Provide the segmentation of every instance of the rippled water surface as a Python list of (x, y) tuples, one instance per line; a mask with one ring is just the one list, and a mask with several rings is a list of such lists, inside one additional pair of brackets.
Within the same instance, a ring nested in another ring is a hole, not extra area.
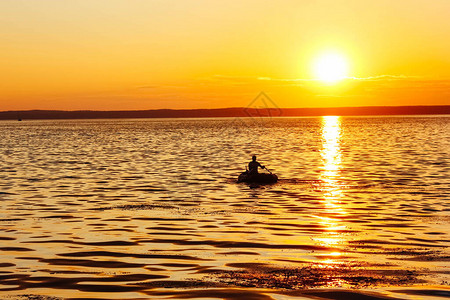
[[(46, 121), (0, 122), (1, 157), (0, 188), (0, 296), (23, 299), (35, 295), (69, 298), (130, 299), (161, 298), (286, 299), (318, 296), (334, 298), (338, 292), (327, 294), (325, 288), (357, 288), (404, 299), (422, 299), (450, 297), (449, 283), (450, 169), (450, 117), (441, 116), (343, 117), (240, 119), (183, 119)], [(253, 154), (281, 179), (277, 184), (266, 186), (251, 186), (234, 182)]]

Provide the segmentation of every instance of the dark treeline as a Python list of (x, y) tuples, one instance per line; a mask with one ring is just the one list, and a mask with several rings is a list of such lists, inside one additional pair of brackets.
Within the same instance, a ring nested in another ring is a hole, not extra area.
[(127, 118), (193, 118), (216, 117), (246, 117), (311, 116), (336, 115), (344, 116), (355, 115), (353, 116), (376, 115), (416, 115), (439, 114), (450, 114), (450, 105), (445, 106), (383, 106), (349, 107), (317, 108), (231, 108), (209, 109), (178, 109), (174, 110), (170, 109), (146, 110), (112, 111), (70, 111), (48, 110), (8, 111), (0, 112), (0, 120), (31, 119), (104, 119)]

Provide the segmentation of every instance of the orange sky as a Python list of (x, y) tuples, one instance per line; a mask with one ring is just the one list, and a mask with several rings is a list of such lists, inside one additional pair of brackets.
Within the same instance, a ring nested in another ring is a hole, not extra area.
[[(450, 104), (450, 0), (345, 1), (333, 0), (280, 0), (276, 1), (242, 0), (217, 1), (213, 0), (82, 0), (63, 1), (59, 0), (1, 0), (0, 5), (0, 110), (33, 109), (93, 109), (104, 110), (170, 108), (208, 108), (246, 106), (262, 91), (266, 92), (279, 107), (363, 106), (372, 105), (429, 105)], [(320, 53), (332, 51), (342, 54), (348, 63), (348, 78), (328, 85), (314, 77), (313, 62)]]

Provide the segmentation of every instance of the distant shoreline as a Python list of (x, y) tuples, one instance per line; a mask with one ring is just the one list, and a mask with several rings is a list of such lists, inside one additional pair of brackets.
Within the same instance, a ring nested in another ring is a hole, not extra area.
[(48, 119), (110, 119), (133, 118), (200, 118), (223, 117), (273, 117), (314, 116), (324, 116), (328, 115), (351, 116), (386, 115), (429, 115), (450, 114), (450, 105), (442, 105), (440, 106), (376, 106), (354, 107), (305, 108), (247, 108), (243, 107), (208, 109), (164, 109), (142, 110), (105, 111), (83, 110), (72, 111), (56, 110), (36, 110), (14, 111), (4, 111), (0, 112), (0, 120), (16, 120), (21, 119), (25, 120)]

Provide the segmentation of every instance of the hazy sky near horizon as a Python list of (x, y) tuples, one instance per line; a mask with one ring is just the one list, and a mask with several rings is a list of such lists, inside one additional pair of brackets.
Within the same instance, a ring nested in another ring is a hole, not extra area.
[[(376, 0), (315, 0), (232, 0), (226, 1), (204, 0), (45, 0), (36, 1), (18, 0), (1, 0), (0, 5), (0, 110), (39, 109), (99, 109), (104, 110), (170, 108), (208, 108), (246, 106), (262, 91), (266, 92), (279, 107), (309, 107), (387, 105), (429, 105), (450, 104), (450, 0)], [(327, 52), (337, 53), (344, 59), (347, 70), (345, 79), (330, 83), (316, 78), (314, 62)]]

